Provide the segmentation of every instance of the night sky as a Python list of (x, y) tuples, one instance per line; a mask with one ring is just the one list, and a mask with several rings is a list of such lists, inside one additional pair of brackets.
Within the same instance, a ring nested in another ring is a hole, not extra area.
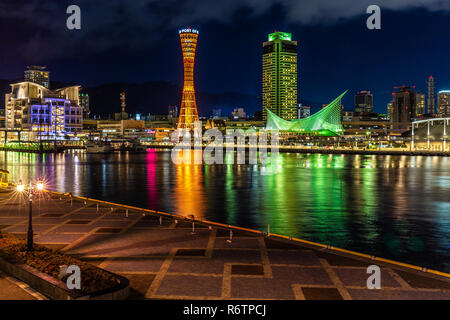
[[(385, 1), (363, 0), (317, 0), (313, 1), (287, 0), (160, 0), (104, 0), (64, 1), (0, 0), (0, 79), (16, 79), (22, 77), (26, 65), (45, 64), (51, 72), (51, 80), (80, 83), (85, 86), (93, 86), (109, 82), (145, 82), (155, 80), (164, 80), (181, 85), (183, 80), (181, 50), (177, 30), (188, 25), (200, 31), (196, 67), (196, 91), (216, 93), (233, 92), (261, 95), (261, 58), (262, 42), (267, 40), (267, 34), (276, 30), (290, 32), (299, 43), (299, 98), (320, 103), (329, 102), (346, 89), (350, 90), (343, 102), (347, 109), (352, 109), (354, 92), (366, 89), (373, 91), (376, 112), (385, 112), (394, 85), (415, 85), (419, 91), (426, 92), (426, 80), (431, 74), (435, 77), (437, 90), (450, 89), (450, 1), (426, 0), (397, 0)], [(82, 14), (81, 30), (67, 30), (66, 25), (66, 7), (72, 4), (79, 4)], [(381, 30), (367, 30), (366, 25), (366, 7), (374, 3), (381, 7)]]

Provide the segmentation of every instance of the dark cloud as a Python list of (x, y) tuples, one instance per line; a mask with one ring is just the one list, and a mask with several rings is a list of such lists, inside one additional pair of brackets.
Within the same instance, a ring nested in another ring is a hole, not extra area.
[[(428, 75), (436, 76), (438, 89), (448, 89), (450, 82), (449, 42), (444, 40), (450, 27), (448, 16), (450, 1), (426, 0), (310, 0), (306, 1), (288, 0), (54, 0), (0, 0), (0, 36), (2, 43), (0, 54), (0, 79), (20, 79), (26, 65), (37, 64), (46, 65), (51, 72), (52, 81), (76, 82), (88, 87), (111, 82), (144, 82), (164, 80), (180, 85), (183, 80), (182, 60), (177, 30), (185, 26), (199, 27), (201, 39), (198, 46), (196, 70), (196, 88), (198, 92), (238, 92), (258, 96), (261, 91), (261, 44), (273, 30), (292, 32), (293, 38), (299, 41), (299, 97), (314, 102), (319, 106), (346, 89), (355, 90), (369, 89), (373, 91), (377, 110), (384, 112), (394, 85), (414, 84), (424, 92)], [(382, 30), (372, 31), (365, 27), (366, 7), (372, 4), (378, 4), (382, 10)], [(72, 4), (80, 5), (82, 13), (82, 28), (79, 32), (66, 29), (66, 8)], [(353, 106), (351, 90), (344, 99), (345, 106)]]
[[(146, 47), (159, 40), (169, 30), (191, 24), (209, 22), (230, 23), (234, 15), (241, 9), (247, 9), (251, 17), (267, 13), (276, 5), (282, 5), (286, 14), (286, 21), (293, 24), (310, 25), (332, 24), (342, 20), (364, 14), (368, 5), (377, 4), (383, 9), (394, 10), (402, 10), (414, 8), (424, 8), (443, 11), (450, 9), (450, 2), (439, 0), (387, 0), (383, 1), (365, 0), (309, 0), (305, 1), (297, 0), (134, 0), (72, 0), (68, 1), (42, 0), (3, 0), (0, 4), (0, 19), (8, 19), (28, 26), (30, 31), (17, 43), (18, 51), (24, 58), (38, 60), (69, 58), (76, 56), (93, 55), (114, 48), (126, 46), (130, 50)], [(66, 29), (65, 22), (67, 17), (66, 8), (73, 3), (79, 5), (82, 13), (82, 31), (71, 31)]]

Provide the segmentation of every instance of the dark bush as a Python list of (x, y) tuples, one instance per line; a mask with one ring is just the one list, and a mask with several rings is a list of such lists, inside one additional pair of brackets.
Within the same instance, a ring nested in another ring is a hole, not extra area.
[[(81, 273), (81, 294), (90, 294), (97, 291), (109, 289), (115, 287), (120, 281), (117, 277), (107, 272), (92, 265), (69, 256), (65, 255), (53, 250), (37, 245), (34, 246), (34, 252), (26, 252), (27, 245), (26, 240), (22, 240), (10, 235), (3, 233), (0, 237), (0, 257), (12, 263), (25, 264), (53, 277), (58, 279), (60, 271), (60, 266), (65, 265), (76, 265), (80, 267)], [(61, 280), (66, 280), (66, 277)]]

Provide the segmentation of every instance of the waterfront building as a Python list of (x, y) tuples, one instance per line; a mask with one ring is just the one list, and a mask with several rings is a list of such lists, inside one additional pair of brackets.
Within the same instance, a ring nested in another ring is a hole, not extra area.
[(361, 91), (357, 92), (354, 98), (354, 111), (356, 114), (365, 113), (372, 113), (373, 111), (373, 96), (370, 91)]
[(343, 133), (343, 128), (341, 122), (341, 115), (342, 111), (341, 100), (347, 91), (345, 91), (325, 107), (318, 112), (307, 118), (301, 119), (293, 119), (289, 121), (281, 118), (271, 111), (267, 109), (266, 111), (268, 115), (266, 126), (266, 130), (276, 130), (306, 135), (329, 136), (337, 136)]
[(206, 121), (204, 129), (206, 130), (213, 129), (217, 129), (221, 131), (223, 134), (226, 130), (226, 120), (220, 119), (216, 119), (212, 118), (214, 119), (209, 119)]
[(342, 114), (342, 121), (352, 121), (354, 116), (354, 112), (352, 111), (343, 111)]
[(56, 135), (71, 132), (78, 132), (82, 130), (83, 124), (82, 110), (79, 103), (79, 92), (80, 86), (72, 86), (52, 91), (39, 84), (27, 81), (11, 84), (11, 92), (5, 95), (5, 129), (19, 131), (27, 130), (48, 135)]
[(388, 120), (365, 120), (353, 119), (348, 121), (343, 121), (342, 124), (344, 131), (344, 136), (359, 136), (364, 137), (368, 135), (374, 136), (386, 136), (391, 132), (390, 128), (391, 124)]
[(144, 140), (149, 137), (149, 130), (147, 130), (146, 123), (144, 120), (135, 120), (130, 119), (126, 120), (85, 120), (83, 124), (83, 132), (87, 135), (92, 139), (95, 137), (113, 139), (142, 139)]
[(450, 126), (450, 118), (430, 118), (426, 119), (423, 119), (413, 122), (411, 130), (407, 131), (402, 134), (403, 137), (408, 137), (407, 145), (413, 150), (424, 150), (445, 151), (449, 151), (448, 137), (447, 133)]
[(443, 90), (438, 92), (438, 115), (441, 119), (442, 118), (450, 117), (450, 90)]
[(32, 82), (40, 85), (48, 89), (50, 88), (50, 72), (46, 70), (46, 66), (27, 66), (27, 70), (25, 70), (24, 75), (24, 81), (27, 82)]
[(184, 72), (184, 82), (182, 98), (177, 128), (180, 129), (188, 129), (193, 130), (195, 122), (199, 121), (197, 108), (195, 95), (194, 76), (195, 55), (198, 37), (198, 30), (192, 29), (190, 27), (185, 29), (179, 30), (179, 34), (182, 48)]
[(268, 116), (266, 111), (268, 110), (277, 116), (285, 120), (297, 119), (297, 101), (298, 97), (297, 90), (297, 41), (292, 41), (292, 37), (290, 33), (276, 31), (268, 35), (268, 41), (263, 43), (262, 68), (262, 105), (263, 119), (266, 120)]
[(411, 86), (402, 86), (400, 87), (394, 87), (398, 90), (392, 94), (393, 98), (392, 115), (392, 119), (393, 129), (401, 131), (407, 130), (411, 127), (411, 123), (416, 116), (416, 93)]
[(431, 76), (429, 76), (427, 84), (428, 90), (427, 106), (428, 108), (427, 113), (430, 114), (435, 114), (435, 82), (433, 77)]

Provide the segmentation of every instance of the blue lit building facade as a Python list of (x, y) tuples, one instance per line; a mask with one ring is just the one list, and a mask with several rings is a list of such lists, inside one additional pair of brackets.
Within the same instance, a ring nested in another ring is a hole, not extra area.
[(79, 101), (79, 92), (80, 86), (72, 86), (52, 91), (38, 84), (30, 82), (21, 82), (19, 83), (11, 84), (11, 92), (5, 95), (5, 127), (7, 130), (20, 131), (30, 131), (39, 134), (43, 134), (47, 136), (56, 136), (71, 133), (81, 132), (83, 127), (83, 111)]

